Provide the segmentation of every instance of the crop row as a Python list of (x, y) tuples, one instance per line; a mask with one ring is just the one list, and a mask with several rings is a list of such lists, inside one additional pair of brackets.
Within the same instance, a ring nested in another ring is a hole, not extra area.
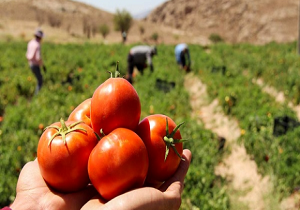
[(241, 131), (241, 136), (239, 141), (245, 145), (247, 152), (256, 161), (259, 171), (264, 175), (269, 175), (274, 185), (274, 192), (282, 198), (291, 194), (295, 188), (300, 185), (300, 158), (299, 135), (300, 130), (296, 114), (286, 103), (280, 103), (275, 101), (275, 99), (263, 91), (254, 81), (261, 77), (266, 83), (275, 87), (279, 90), (284, 91), (288, 99), (293, 102), (298, 102), (297, 89), (299, 74), (299, 60), (294, 49), (294, 43), (286, 44), (278, 44), (272, 43), (265, 46), (253, 46), (245, 44), (235, 45), (231, 45), (221, 44), (212, 46), (208, 51), (198, 46), (193, 46), (193, 51), (199, 52), (199, 57), (195, 61), (194, 65), (198, 76), (207, 85), (211, 98), (218, 98), (222, 106), (225, 113), (238, 120)]
[[(48, 71), (43, 73), (44, 79), (43, 87), (38, 95), (33, 95), (36, 83), (35, 79), (29, 68), (25, 58), (26, 42), (13, 42), (11, 43), (0, 43), (0, 49), (3, 53), (0, 59), (1, 76), (0, 81), (0, 122), (0, 140), (1, 144), (0, 151), (0, 177), (0, 206), (8, 205), (14, 199), (16, 182), (21, 169), (26, 162), (36, 158), (36, 151), (39, 138), (45, 127), (62, 118), (66, 119), (70, 112), (81, 102), (85, 99), (91, 97), (95, 89), (110, 76), (108, 71), (114, 71), (116, 67), (116, 62), (119, 61), (121, 74), (126, 75), (126, 62), (127, 54), (131, 46), (123, 45), (104, 45), (86, 44), (78, 45), (74, 44), (58, 45), (45, 42), (42, 47), (44, 60)], [(184, 73), (178, 69), (173, 53), (174, 46), (159, 45), (158, 50), (158, 56), (154, 57), (154, 72), (145, 71), (144, 75), (136, 74), (134, 86), (139, 95), (142, 105), (142, 118), (150, 114), (161, 113), (168, 115), (177, 123), (186, 122), (181, 129), (182, 136), (190, 140), (183, 146), (192, 150), (193, 160), (186, 178), (182, 209), (189, 209), (196, 207), (203, 209), (229, 209), (229, 200), (224, 187), (224, 180), (214, 175), (214, 168), (222, 158), (222, 153), (218, 153), (218, 145), (217, 136), (196, 123), (195, 119), (191, 118), (191, 108), (189, 104), (189, 95), (183, 87)], [(172, 82), (176, 85), (167, 90), (157, 85), (157, 79)]]

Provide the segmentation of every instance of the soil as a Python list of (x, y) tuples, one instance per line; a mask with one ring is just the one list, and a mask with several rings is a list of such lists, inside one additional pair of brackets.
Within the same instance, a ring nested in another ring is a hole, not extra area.
[[(44, 31), (45, 35), (44, 41), (58, 43), (83, 43), (88, 42), (109, 44), (118, 43), (122, 43), (122, 39), (121, 32), (115, 31), (113, 19), (114, 15), (104, 11), (82, 3), (66, 0), (0, 0), (0, 28), (0, 40), (8, 41), (17, 39), (27, 41), (32, 39), (35, 29), (39, 27)], [(141, 43), (152, 44), (176, 44), (182, 42), (191, 42), (203, 45), (207, 45), (210, 43), (207, 37), (200, 35), (191, 34), (184, 30), (167, 26), (163, 26), (143, 20), (134, 20), (128, 34), (126, 44)], [(109, 33), (105, 38), (99, 33), (94, 33), (91, 31), (98, 28), (105, 23), (109, 28)], [(88, 33), (84, 32), (85, 28), (90, 28), (89, 38)], [(154, 33), (158, 35), (157, 41), (153, 37)]]
[[(128, 39), (127, 43), (170, 44), (175, 44), (183, 42), (194, 44), (207, 45), (211, 44), (211, 37), (220, 38), (229, 43), (241, 43), (263, 44), (274, 41), (277, 42), (287, 42), (296, 41), (298, 37), (298, 1), (294, 0), (252, 0), (250, 4), (248, 0), (212, 0), (208, 1), (204, 0), (170, 0), (161, 5), (151, 12), (145, 20), (134, 20), (133, 24), (128, 33)], [(27, 40), (32, 38), (32, 34), (37, 27), (42, 27), (46, 35), (46, 40), (52, 42), (84, 42), (89, 41), (93, 42), (110, 43), (122, 42), (122, 38), (121, 33), (114, 30), (113, 14), (82, 3), (69, 0), (0, 0), (0, 39), (5, 40), (13, 38), (21, 38)], [(94, 29), (98, 28), (103, 24), (109, 25), (110, 31), (105, 39), (99, 34), (93, 34)], [(88, 27), (92, 31), (88, 40), (86, 31)], [(158, 40), (153, 40), (154, 34), (158, 35)], [(142, 27), (144, 32), (140, 33)]]
[[(282, 91), (278, 91), (274, 88), (268, 85), (264, 84), (264, 81), (260, 78), (256, 80), (253, 80), (255, 83), (261, 87), (263, 91), (267, 93), (273, 97), (274, 97), (277, 102), (282, 103), (286, 102), (286, 99), (283, 92)], [(297, 115), (298, 120), (300, 121), (300, 105), (296, 105), (295, 107), (292, 102), (288, 102), (289, 107), (290, 107), (294, 110)]]
[(216, 34), (228, 42), (235, 43), (246, 42), (256, 44), (264, 44), (272, 41), (281, 42), (288, 42), (297, 40), (298, 31), (297, 24), (298, 26), (299, 1), (293, 0), (251, 0), (199, 0), (170, 0), (158, 7), (147, 16), (147, 21), (165, 26), (170, 26), (174, 28), (184, 30), (194, 35), (209, 37), (213, 34)]

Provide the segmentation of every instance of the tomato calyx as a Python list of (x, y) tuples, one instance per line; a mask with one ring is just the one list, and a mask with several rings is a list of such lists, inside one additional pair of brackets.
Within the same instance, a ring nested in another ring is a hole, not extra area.
[(64, 143), (66, 146), (66, 135), (71, 132), (80, 130), (86, 133), (87, 131), (85, 129), (81, 128), (75, 128), (75, 126), (83, 122), (84, 121), (80, 121), (70, 124), (72, 125), (67, 126), (64, 120), (62, 118), (60, 119), (61, 127), (55, 126), (49, 126), (45, 128), (45, 130), (49, 128), (53, 128), (57, 130), (57, 131), (51, 138), (48, 143), (48, 147), (50, 145), (54, 138), (60, 135), (61, 135)]
[(175, 146), (175, 144), (184, 142), (185, 141), (187, 140), (183, 139), (175, 139), (173, 138), (176, 132), (179, 128), (180, 126), (184, 124), (184, 122), (181, 123), (176, 126), (174, 130), (170, 133), (169, 134), (168, 120), (166, 117), (166, 135), (163, 139), (166, 145), (166, 150), (165, 157), (164, 161), (166, 161), (168, 155), (171, 147), (180, 159), (184, 161), (186, 159), (183, 159), (181, 155), (178, 152)]
[(115, 73), (114, 77), (113, 74), (113, 72), (109, 72), (111, 76), (109, 77), (113, 78), (117, 78), (120, 77), (119, 66), (119, 61), (117, 61)]

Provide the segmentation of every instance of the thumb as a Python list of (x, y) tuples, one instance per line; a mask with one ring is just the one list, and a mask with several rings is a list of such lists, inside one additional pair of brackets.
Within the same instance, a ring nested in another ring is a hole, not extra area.
[(67, 194), (65, 198), (65, 200), (71, 199), (70, 200), (70, 204), (71, 202), (74, 207), (81, 207), (85, 204), (93, 197), (99, 193), (95, 189), (91, 184), (84, 189), (80, 191), (72, 193), (73, 194)]
[(189, 168), (192, 156), (191, 151), (187, 149), (186, 148), (183, 152), (183, 156), (182, 156), (184, 160), (181, 160), (180, 164), (177, 170), (174, 175), (161, 186), (160, 189), (162, 192), (167, 191), (179, 191), (180, 193), (183, 191), (183, 187), (184, 179)]

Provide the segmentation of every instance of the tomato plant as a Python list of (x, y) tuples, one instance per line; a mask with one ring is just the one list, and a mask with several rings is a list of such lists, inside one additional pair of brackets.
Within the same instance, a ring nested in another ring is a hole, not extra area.
[[(141, 111), (141, 106), (139, 96), (134, 88), (127, 80), (123, 78), (118, 78), (117, 76), (114, 78), (112, 77), (108, 79), (97, 88), (94, 92), (91, 101), (91, 120), (92, 126), (95, 132), (100, 135), (102, 130), (104, 134), (108, 134), (116, 128), (120, 127), (127, 128), (132, 130), (136, 129), (140, 119)], [(116, 70), (116, 75), (118, 73)]]
[(91, 98), (88, 98), (80, 104), (73, 110), (69, 116), (68, 121), (82, 121), (91, 127), (90, 112), (91, 102)]
[(175, 122), (169, 117), (165, 115), (159, 114), (151, 115), (144, 118), (139, 124), (137, 130), (137, 134), (141, 137), (145, 144), (148, 152), (149, 158), (149, 168), (146, 180), (147, 185), (156, 186), (163, 182), (169, 178), (174, 174), (178, 167), (181, 160), (182, 153), (183, 151), (183, 147), (181, 135), (178, 129), (182, 124), (176, 126)]
[(54, 189), (61, 192), (73, 192), (84, 188), (89, 182), (87, 167), (89, 155), (98, 142), (98, 140), (92, 128), (84, 123), (71, 121), (64, 122), (61, 118), (61, 120), (48, 126), (41, 136), (38, 144), (37, 153), (37, 157), (41, 173), (46, 182)]
[(91, 153), (88, 163), (88, 171), (91, 182), (104, 199), (109, 200), (127, 191), (135, 188), (142, 187), (146, 178), (149, 163), (147, 151), (146, 147), (141, 138), (134, 132), (125, 128), (117, 128), (101, 139)]

